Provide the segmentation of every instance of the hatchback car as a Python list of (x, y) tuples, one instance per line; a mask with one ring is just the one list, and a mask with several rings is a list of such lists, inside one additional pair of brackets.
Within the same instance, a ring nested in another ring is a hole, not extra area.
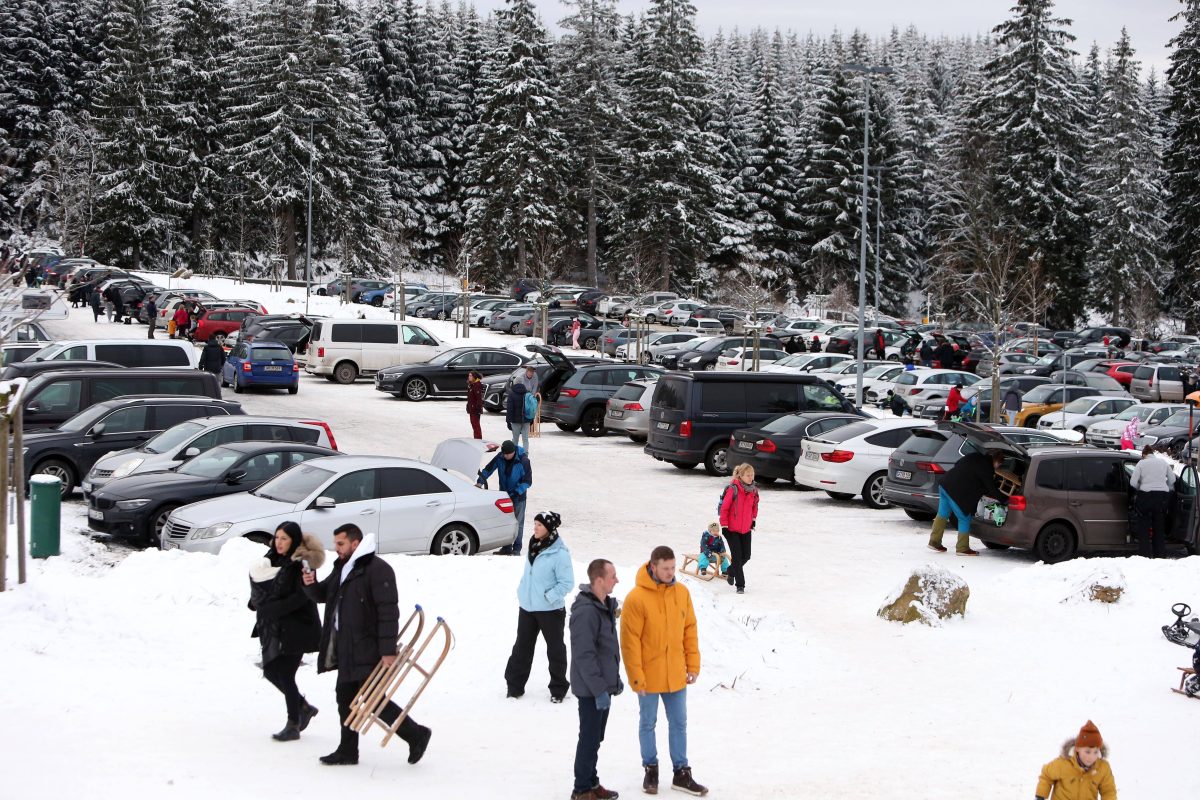
[(240, 342), (228, 355), (222, 370), (222, 386), (232, 386), (235, 393), (242, 393), (247, 388), (285, 388), (291, 394), (296, 394), (299, 388), (300, 368), (296, 362), (291, 350), (281, 343), (263, 340), (249, 342)]
[(864, 420), (860, 415), (840, 412), (799, 412), (777, 416), (757, 426), (736, 430), (732, 435), (726, 458), (731, 470), (739, 464), (748, 463), (754, 467), (757, 482), (771, 483), (777, 480), (795, 481), (794, 471), (801, 452), (801, 446), (804, 438), (813, 438), (839, 427)]
[(803, 440), (799, 459), (794, 471), (796, 485), (823, 490), (833, 499), (848, 500), (860, 494), (868, 508), (885, 509), (889, 504), (884, 495), (884, 484), (888, 474), (888, 460), (894, 450), (908, 438), (913, 429), (933, 425), (931, 421), (907, 417), (864, 420), (833, 429)]
[(765, 372), (772, 373), (783, 372), (797, 374), (812, 373), (829, 368), (835, 364), (854, 359), (849, 354), (823, 353), (795, 353), (764, 368)]
[(602, 351), (606, 354), (613, 355), (619, 360), (639, 360), (644, 364), (652, 363), (655, 352), (654, 348), (663, 348), (678, 345), (696, 338), (699, 334), (689, 331), (649, 332), (640, 346), (635, 347), (635, 342), (629, 338), (629, 333), (611, 332), (602, 341)]
[(627, 382), (608, 400), (605, 421), (605, 427), (612, 431), (623, 432), (634, 442), (645, 442), (648, 437), (651, 402), (657, 379), (645, 379)]
[[(716, 371), (743, 372), (754, 371), (755, 354), (753, 347), (736, 347), (723, 351), (717, 358)], [(760, 347), (757, 355), (759, 362), (759, 369), (788, 357), (789, 354), (782, 350), (763, 347)]]
[[(946, 399), (954, 386), (960, 383), (965, 387), (974, 385), (981, 380), (979, 376), (954, 370), (923, 368), (906, 371), (898, 375), (890, 388), (903, 399), (910, 409), (916, 404)], [(864, 392), (865, 403), (881, 404), (887, 401), (887, 386)]]
[(245, 327), (244, 322), (251, 318), (261, 316), (257, 310), (245, 308), (226, 308), (205, 311), (197, 322), (193, 338), (197, 341), (207, 341), (209, 337), (214, 336), (221, 337)]

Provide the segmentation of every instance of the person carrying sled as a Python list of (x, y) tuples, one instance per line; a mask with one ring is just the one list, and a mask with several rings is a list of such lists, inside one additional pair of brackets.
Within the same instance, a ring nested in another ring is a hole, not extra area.
[(745, 590), (744, 566), (751, 558), (752, 533), (756, 523), (759, 501), (759, 491), (754, 483), (755, 471), (750, 463), (740, 463), (733, 470), (733, 478), (724, 491), (719, 506), (719, 517), (722, 533), (728, 543), (731, 557), (731, 564), (727, 573), (727, 580), (730, 585), (735, 585), (738, 594), (743, 594)]
[(707, 570), (710, 565), (714, 565), (718, 575), (727, 577), (730, 558), (727, 553), (725, 543), (721, 535), (721, 525), (717, 522), (712, 522), (705, 531), (701, 532), (700, 543), (700, 550), (698, 562), (698, 567), (700, 575), (707, 575)]
[(1117, 800), (1118, 795), (1112, 771), (1106, 756), (1107, 750), (1098, 729), (1092, 721), (1088, 720), (1076, 737), (1064, 743), (1061, 756), (1043, 766), (1035, 793), (1036, 800)]

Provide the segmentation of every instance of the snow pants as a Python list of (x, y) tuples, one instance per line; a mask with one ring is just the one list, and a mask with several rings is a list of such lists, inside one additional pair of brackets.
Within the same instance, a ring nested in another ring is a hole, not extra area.
[(569, 687), (567, 676), (568, 661), (564, 638), (566, 612), (564, 608), (551, 611), (533, 612), (519, 609), (517, 636), (505, 672), (505, 679), (509, 690), (514, 693), (523, 693), (531, 671), (539, 631), (546, 644), (550, 679), (548, 686), (552, 697), (564, 698)]

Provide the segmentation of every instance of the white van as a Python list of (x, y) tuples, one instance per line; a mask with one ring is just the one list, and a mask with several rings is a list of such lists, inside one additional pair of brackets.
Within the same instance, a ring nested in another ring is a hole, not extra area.
[(197, 364), (197, 351), (190, 342), (180, 340), (113, 339), (109, 340), (72, 340), (53, 342), (30, 356), (30, 360), (84, 360), (109, 362), (132, 368), (144, 367), (194, 369)]
[(386, 320), (352, 320), (320, 319), (315, 322), (306, 352), (304, 369), (307, 373), (324, 376), (329, 380), (345, 384), (353, 383), (360, 376), (373, 374), (389, 366), (424, 362), (448, 347), (421, 326), (410, 322)]

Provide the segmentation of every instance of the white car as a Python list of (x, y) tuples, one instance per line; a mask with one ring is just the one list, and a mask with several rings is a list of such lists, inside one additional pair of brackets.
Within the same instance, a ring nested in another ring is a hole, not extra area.
[(356, 525), (366, 534), (376, 534), (380, 553), (466, 555), (492, 550), (512, 543), (517, 531), (512, 501), (505, 492), (478, 488), (473, 483), (488, 445), (474, 439), (453, 439), (440, 444), (431, 463), (391, 456), (342, 456), (310, 460), (295, 466), (251, 492), (211, 499), (179, 507), (166, 519), (161, 548), (217, 553), (227, 541), (243, 537), (266, 543), (280, 523), (292, 519), (331, 550), (334, 530), (348, 522)]
[(827, 345), (831, 336), (836, 335), (844, 331), (857, 330), (857, 324), (834, 322), (812, 330), (808, 335), (807, 339), (810, 344), (814, 337), (818, 340), (823, 348)]
[(766, 372), (807, 373), (827, 368), (844, 361), (854, 360), (849, 354), (825, 353), (796, 353), (778, 361), (762, 370)]
[[(693, 331), (680, 331), (674, 332), (651, 332), (638, 349), (641, 355), (642, 363), (651, 363), (652, 353), (648, 348), (659, 346), (665, 347), (678, 345), (696, 338), (700, 335)], [(617, 360), (624, 360), (631, 355), (634, 349), (632, 345), (628, 343), (616, 347), (614, 353)]]
[(891, 387), (885, 386), (864, 393), (866, 403), (881, 403), (886, 401), (887, 392), (889, 388), (901, 396), (911, 409), (914, 402), (947, 398), (951, 388), (960, 382), (966, 387), (973, 385), (981, 380), (980, 376), (965, 372), (945, 369), (920, 368), (903, 372), (897, 376)]
[[(904, 371), (904, 366), (897, 364), (881, 364), (866, 371), (863, 376), (864, 397), (867, 391), (874, 389), (877, 393), (882, 386), (884, 395), (887, 389), (891, 388), (896, 378)], [(835, 384), (844, 394), (848, 391), (852, 393), (857, 389), (857, 376), (853, 375), (849, 377), (836, 378)]]
[[(813, 371), (813, 374), (818, 375), (831, 382), (835, 382), (847, 376), (854, 376), (858, 374), (860, 365), (857, 360), (838, 361), (827, 367)], [(884, 362), (872, 360), (862, 362), (868, 370), (884, 364)]]
[(686, 300), (678, 300), (665, 303), (660, 307), (665, 315), (665, 320), (668, 325), (677, 326), (684, 324), (689, 320), (694, 312), (704, 307), (704, 304), (696, 301)]
[(698, 317), (691, 317), (682, 324), (681, 329), (689, 332), (711, 336), (720, 335), (724, 335), (726, 332), (724, 324), (719, 320), (715, 319)]
[(634, 298), (628, 295), (609, 295), (601, 298), (597, 303), (596, 308), (597, 315), (612, 318), (619, 318), (629, 311)]
[[(486, 325), (495, 311), (502, 308), (506, 308), (516, 304), (513, 300), (501, 298), (481, 298), (471, 302), (465, 313), (471, 326), (482, 327)], [(461, 323), (464, 317), (464, 310), (460, 305), (451, 314), (451, 319)]]
[(1042, 429), (1071, 429), (1083, 434), (1091, 424), (1111, 419), (1121, 412), (1138, 402), (1132, 398), (1118, 398), (1102, 395), (1096, 395), (1076, 399), (1070, 402), (1059, 411), (1051, 412), (1039, 418), (1037, 428)]
[(895, 448), (906, 441), (914, 428), (933, 426), (934, 421), (907, 417), (892, 417), (855, 422), (803, 440), (800, 455), (794, 471), (795, 481), (799, 486), (823, 490), (835, 499), (848, 500), (860, 494), (868, 507), (877, 509), (889, 507), (883, 493), (890, 457)]
[(1124, 429), (1135, 416), (1139, 419), (1139, 429), (1162, 423), (1175, 412), (1187, 410), (1188, 406), (1174, 403), (1137, 403), (1126, 408), (1110, 420), (1094, 423), (1088, 427), (1085, 436), (1086, 442), (1090, 445), (1108, 448), (1119, 448)]
[(814, 331), (815, 331), (829, 324), (825, 321), (812, 318), (799, 318), (790, 320), (784, 325), (778, 326), (774, 326), (774, 333), (782, 335), (806, 334), (806, 340), (810, 341)]
[[(739, 372), (753, 371), (753, 365), (754, 355), (752, 347), (736, 347), (723, 351), (718, 357), (715, 371)], [(760, 347), (759, 352), (760, 368), (785, 358), (789, 355), (785, 351)]]

